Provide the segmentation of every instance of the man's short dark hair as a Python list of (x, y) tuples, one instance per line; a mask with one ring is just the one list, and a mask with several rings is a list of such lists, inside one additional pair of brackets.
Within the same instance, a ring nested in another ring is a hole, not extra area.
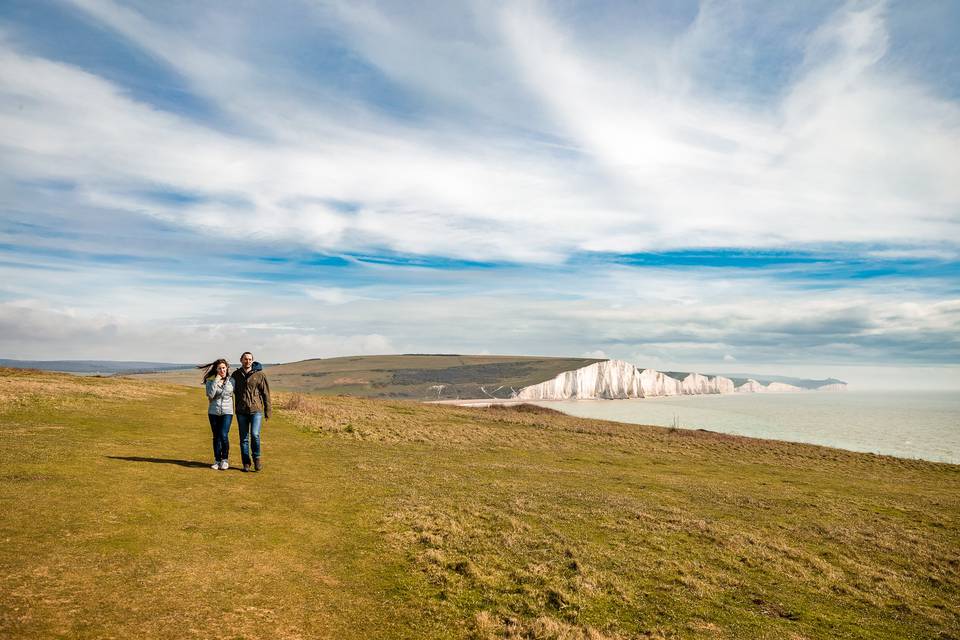
[(246, 351), (242, 353), (240, 357), (242, 360), (243, 356), (244, 356), (248, 354), (253, 358), (253, 356), (252, 352)]

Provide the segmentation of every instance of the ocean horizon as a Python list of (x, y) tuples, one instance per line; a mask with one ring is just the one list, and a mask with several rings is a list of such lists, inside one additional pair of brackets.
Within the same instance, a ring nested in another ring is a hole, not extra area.
[(827, 446), (854, 451), (956, 464), (960, 464), (960, 394), (950, 391), (917, 391), (894, 393), (878, 390), (829, 393), (782, 393), (675, 396), (620, 400), (584, 400), (538, 401), (533, 404), (555, 409), (570, 415), (629, 423), (707, 430), (737, 435)]

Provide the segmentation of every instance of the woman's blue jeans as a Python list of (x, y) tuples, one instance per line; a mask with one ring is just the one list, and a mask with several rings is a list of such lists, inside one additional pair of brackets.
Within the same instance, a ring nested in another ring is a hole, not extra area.
[(261, 427), (263, 415), (261, 411), (250, 414), (237, 413), (237, 418), (240, 437), (240, 444), (242, 460), (244, 465), (251, 465), (251, 453), (254, 458), (259, 458), (261, 455)]
[(214, 457), (216, 461), (225, 460), (229, 458), (229, 431), (232, 421), (233, 415), (220, 415), (208, 414), (210, 424), (213, 438), (213, 447)]

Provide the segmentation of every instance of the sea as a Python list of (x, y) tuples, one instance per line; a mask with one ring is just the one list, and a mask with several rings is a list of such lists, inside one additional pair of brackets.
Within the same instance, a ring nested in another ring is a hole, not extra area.
[(815, 444), (862, 452), (869, 452), (908, 458), (960, 464), (960, 392), (938, 391), (883, 392), (879, 391), (844, 391), (834, 392), (730, 394), (662, 397), (622, 400), (586, 400), (548, 401), (535, 403), (575, 416), (632, 423), (707, 430), (754, 437)]

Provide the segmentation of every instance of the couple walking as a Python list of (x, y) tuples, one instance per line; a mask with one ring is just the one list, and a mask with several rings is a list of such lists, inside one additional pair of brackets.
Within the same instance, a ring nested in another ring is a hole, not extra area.
[(271, 405), (269, 384), (260, 364), (254, 361), (252, 353), (245, 352), (240, 356), (241, 368), (230, 374), (229, 363), (223, 358), (199, 367), (206, 369), (203, 379), (209, 404), (208, 417), (212, 432), (215, 463), (210, 467), (224, 471), (229, 468), (229, 432), (234, 413), (234, 401), (239, 431), (243, 472), (262, 470), (261, 453), (261, 426), (264, 419), (269, 419), (271, 415)]

